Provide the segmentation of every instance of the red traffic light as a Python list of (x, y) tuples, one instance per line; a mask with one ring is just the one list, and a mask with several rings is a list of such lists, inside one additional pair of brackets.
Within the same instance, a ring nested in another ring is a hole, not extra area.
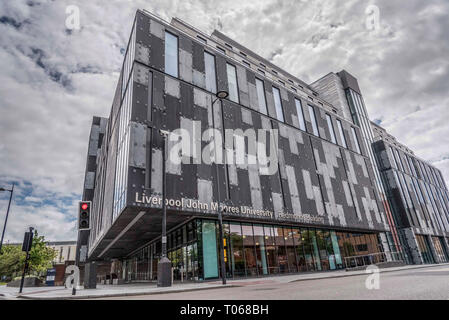
[(81, 206), (82, 210), (87, 210), (88, 208), (88, 204), (87, 203), (83, 203)]

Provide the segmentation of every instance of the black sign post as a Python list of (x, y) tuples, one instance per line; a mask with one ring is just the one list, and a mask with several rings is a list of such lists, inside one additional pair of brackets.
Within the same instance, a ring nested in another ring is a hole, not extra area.
[(25, 275), (28, 269), (29, 251), (31, 250), (33, 238), (33, 229), (31, 226), (28, 233), (27, 231), (25, 234), (24, 239), (22, 247), (22, 251), (26, 251), (26, 256), (25, 263), (21, 280), (20, 288), (19, 293), (22, 293), (24, 282)]

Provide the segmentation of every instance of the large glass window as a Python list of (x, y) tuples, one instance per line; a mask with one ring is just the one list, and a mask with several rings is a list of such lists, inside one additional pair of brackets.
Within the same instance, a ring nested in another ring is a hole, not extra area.
[(299, 128), (304, 131), (306, 131), (306, 127), (305, 122), (303, 110), (301, 102), (299, 99), (295, 99), (295, 103), (296, 107), (297, 115), (299, 123)]
[(361, 154), (361, 151), (359, 142), (358, 137), (356, 131), (354, 127), (351, 127), (351, 130), (355, 144), (355, 146), (357, 153)]
[(256, 250), (257, 266), (257, 270), (260, 276), (261, 275), (267, 275), (268, 273), (267, 260), (266, 256), (265, 241), (263, 226), (261, 225), (255, 225), (253, 226), (255, 245)]
[(227, 64), (227, 74), (229, 90), (229, 99), (234, 102), (239, 103), (238, 88), (237, 78), (236, 73), (236, 67), (230, 64)]
[(304, 254), (307, 267), (309, 271), (315, 270), (316, 268), (314, 261), (314, 247), (312, 243), (313, 241), (312, 236), (308, 229), (301, 229), (301, 239), (303, 242), (304, 250)]
[(326, 118), (328, 126), (328, 128), (330, 133), (331, 141), (335, 144), (337, 143), (336, 140), (334, 128), (332, 122), (332, 120), (329, 114), (326, 114)]
[(315, 265), (315, 270), (321, 271), (322, 269), (320, 259), (320, 255), (317, 240), (316, 231), (312, 229), (309, 229), (309, 235), (311, 243), (313, 257)]
[(347, 148), (347, 145), (346, 140), (342, 126), (341, 120), (337, 119), (337, 125), (341, 141), (343, 147), (346, 148)]
[(265, 244), (266, 246), (267, 258), (268, 270), (270, 274), (278, 274), (279, 272), (279, 265), (277, 257), (277, 250), (273, 227), (268, 225), (264, 225)]
[(278, 226), (275, 226), (273, 230), (274, 231), (274, 235), (278, 252), (278, 257), (279, 269), (280, 273), (288, 273), (289, 271), (288, 264), (288, 260), (287, 253), (285, 245), (285, 241), (283, 233), (283, 228)]
[(264, 114), (266, 115), (268, 114), (267, 109), (265, 92), (264, 85), (263, 81), (257, 78), (256, 79), (256, 86), (258, 101), (259, 107), (259, 111)]
[(234, 276), (245, 276), (245, 262), (244, 258), (243, 239), (240, 223), (230, 223), (229, 232), (230, 236), (231, 254), (231, 260), (232, 268)]
[(178, 77), (178, 38), (172, 34), (166, 31), (165, 36), (165, 71), (166, 73), (175, 77)]
[(205, 70), (206, 90), (215, 93), (217, 92), (216, 75), (215, 60), (215, 56), (207, 52), (205, 52)]
[(289, 272), (298, 272), (296, 258), (296, 253), (294, 243), (293, 234), (291, 229), (287, 227), (283, 227), (284, 232), (284, 236), (286, 251), (287, 252), (288, 266)]
[(273, 87), (273, 92), (274, 100), (276, 111), (277, 119), (280, 121), (284, 122), (284, 117), (281, 100), (279, 88)]
[(246, 271), (248, 276), (254, 276), (258, 274), (257, 269), (257, 261), (255, 247), (255, 243), (253, 235), (252, 225), (248, 224), (242, 224), (243, 240), (245, 256), (246, 266)]
[(292, 232), (294, 240), (295, 247), (296, 249), (296, 254), (298, 270), (301, 271), (307, 271), (307, 267), (304, 249), (304, 239), (303, 239), (301, 234), (301, 230), (297, 228), (293, 228)]

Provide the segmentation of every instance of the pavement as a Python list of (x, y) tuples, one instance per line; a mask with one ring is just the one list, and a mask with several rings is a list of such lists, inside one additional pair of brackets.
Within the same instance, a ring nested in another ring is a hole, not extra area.
[[(196, 283), (190, 282), (181, 283), (177, 282), (170, 287), (164, 288), (157, 287), (156, 283), (138, 283), (119, 285), (97, 285), (97, 289), (81, 289), (77, 290), (76, 295), (72, 296), (72, 290), (61, 287), (46, 287), (24, 288), (22, 294), (18, 295), (18, 288), (11, 288), (4, 285), (0, 285), (0, 299), (36, 299), (40, 300), (79, 299), (111, 298), (118, 297), (146, 296), (150, 295), (165, 296), (167, 300), (176, 293), (181, 294), (185, 292), (207, 290), (213, 290), (219, 292), (224, 289), (231, 288), (253, 286), (280, 286), (284, 284), (294, 284), (301, 281), (321, 280), (363, 276), (366, 278), (367, 273), (365, 270), (353, 271), (337, 270), (339, 271), (333, 271), (293, 274), (268, 277), (248, 278), (232, 280), (228, 280), (226, 285), (222, 285), (221, 281), (209, 281)], [(379, 269), (379, 273), (385, 273), (421, 269), (425, 270), (436, 268), (449, 268), (449, 263), (445, 264), (423, 265), (412, 265)], [(192, 299), (192, 296), (186, 296), (186, 299)], [(195, 298), (200, 294), (198, 293)]]

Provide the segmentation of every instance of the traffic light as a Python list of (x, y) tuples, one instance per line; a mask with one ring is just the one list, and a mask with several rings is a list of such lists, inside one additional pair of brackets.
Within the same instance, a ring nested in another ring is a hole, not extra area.
[(79, 202), (79, 212), (78, 227), (80, 230), (85, 229), (89, 229), (90, 227), (90, 218), (91, 202), (89, 201), (82, 201), (84, 202)]

